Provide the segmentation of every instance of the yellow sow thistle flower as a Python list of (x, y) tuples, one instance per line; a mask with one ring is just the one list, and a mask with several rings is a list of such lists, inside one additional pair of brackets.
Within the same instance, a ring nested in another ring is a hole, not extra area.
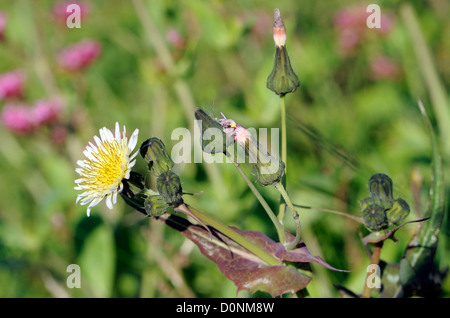
[(110, 210), (117, 201), (117, 196), (123, 189), (123, 179), (129, 179), (131, 170), (136, 162), (135, 158), (139, 151), (131, 154), (137, 143), (138, 137), (138, 128), (134, 131), (129, 140), (126, 135), (126, 130), (125, 125), (121, 134), (119, 125), (116, 121), (115, 130), (115, 134), (105, 127), (99, 129), (100, 137), (94, 136), (95, 145), (91, 141), (83, 152), (87, 159), (83, 160), (78, 160), (77, 163), (80, 167), (74, 170), (82, 177), (74, 181), (78, 185), (73, 189), (84, 191), (77, 196), (76, 202), (82, 205), (89, 204), (87, 210), (87, 215), (90, 216), (90, 209), (106, 198), (106, 205)]

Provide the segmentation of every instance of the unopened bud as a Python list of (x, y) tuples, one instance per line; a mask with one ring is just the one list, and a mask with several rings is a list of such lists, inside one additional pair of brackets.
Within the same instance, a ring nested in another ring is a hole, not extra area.
[(369, 197), (366, 198), (360, 201), (360, 208), (362, 212), (367, 206), (368, 206), (372, 204), (373, 204), (372, 199)]
[(165, 201), (161, 195), (153, 195), (147, 197), (144, 203), (145, 211), (151, 216), (159, 216), (167, 212), (169, 206)]
[(389, 222), (389, 223), (398, 225), (401, 221), (402, 221), (408, 216), (410, 212), (410, 208), (407, 202), (400, 198), (399, 198), (394, 201), (392, 208), (386, 211), (386, 216)]
[(281, 18), (279, 9), (275, 9), (274, 12), (273, 38), (276, 45), (276, 49), (273, 69), (268, 77), (266, 85), (267, 87), (278, 95), (283, 96), (288, 93), (294, 92), (300, 84), (299, 80), (292, 68), (286, 47), (286, 31), (283, 22)]
[(393, 183), (391, 179), (387, 175), (379, 173), (372, 176), (369, 181), (369, 189), (373, 203), (378, 205), (382, 207), (386, 210), (391, 208), (394, 202), (393, 193)]
[(279, 183), (282, 179), (284, 175), (285, 171), (285, 165), (283, 161), (268, 154), (267, 153), (266, 158), (269, 158), (269, 161), (263, 160), (265, 161), (258, 160), (256, 164), (252, 164), (255, 177), (256, 180), (259, 185), (264, 186), (273, 185)]
[(140, 148), (140, 153), (143, 158), (148, 162), (148, 166), (150, 170), (155, 176), (159, 176), (160, 174), (173, 168), (174, 164), (167, 152), (164, 143), (159, 139), (155, 137), (152, 137), (143, 142)]
[(365, 224), (368, 229), (372, 231), (378, 231), (383, 229), (387, 227), (388, 223), (386, 216), (386, 214), (384, 208), (378, 205), (374, 204), (369, 204), (362, 212), (362, 216)]
[(156, 186), (159, 193), (165, 202), (170, 206), (176, 207), (183, 203), (181, 181), (177, 174), (170, 170), (164, 172), (159, 175), (156, 181)]
[(226, 136), (223, 130), (222, 125), (207, 114), (201, 109), (197, 108), (195, 111), (195, 119), (201, 123), (201, 128), (202, 132), (200, 141), (202, 146), (202, 150), (207, 153), (213, 154), (221, 152), (221, 153), (225, 153), (226, 147)]

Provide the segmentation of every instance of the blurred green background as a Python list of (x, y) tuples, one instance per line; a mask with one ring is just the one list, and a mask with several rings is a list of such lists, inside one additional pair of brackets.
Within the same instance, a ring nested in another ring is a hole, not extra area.
[[(140, 131), (138, 145), (151, 136), (161, 138), (169, 149), (179, 141), (171, 138), (173, 129), (181, 127), (191, 128), (194, 120), (193, 107), (201, 107), (218, 118), (221, 112), (246, 127), (280, 127), (279, 98), (266, 88), (266, 79), (273, 67), (274, 45), (272, 35), (274, 1), (139, 1), (85, 1), (90, 11), (81, 19), (81, 29), (70, 29), (52, 19), (52, 9), (56, 1), (8, 1), (0, 2), (0, 12), (8, 16), (3, 39), (0, 43), (0, 74), (20, 68), (26, 72), (24, 103), (59, 96), (65, 105), (58, 123), (24, 136), (16, 135), (1, 125), (0, 130), (0, 297), (236, 297), (236, 286), (221, 274), (214, 263), (206, 259), (194, 245), (177, 232), (132, 210), (121, 199), (112, 211), (102, 202), (86, 217), (86, 207), (74, 204), (77, 194), (74, 187), (76, 161), (83, 158), (83, 148), (104, 125), (112, 130), (117, 120), (130, 133), (137, 127)], [(401, 14), (404, 3), (412, 4), (446, 98), (450, 79), (450, 3), (442, 0), (416, 1), (378, 1), (383, 17), (381, 31), (362, 26), (356, 38), (337, 21), (338, 14), (371, 3), (358, 1), (279, 1), (275, 5), (280, 9), (287, 31), (287, 47), (293, 68), (301, 82), (299, 90), (286, 96), (288, 119), (288, 159), (287, 188), (294, 203), (337, 210), (360, 216), (359, 201), (368, 195), (367, 181), (374, 172), (387, 173), (394, 180), (394, 195), (403, 197), (413, 209), (408, 221), (425, 209), (431, 175), (429, 137), (417, 105), (418, 97), (422, 100), (438, 131), (442, 133), (442, 120), (447, 120), (436, 115), (433, 98), (423, 73), (428, 71), (413, 44), (414, 37)], [(314, 276), (307, 290), (312, 297), (340, 297), (336, 284), (361, 294), (369, 260), (359, 235), (368, 231), (349, 219), (313, 210), (299, 209), (304, 240), (312, 254), (319, 255), (334, 267), (352, 271), (348, 273), (333, 272), (313, 264)], [(192, 164), (177, 165), (184, 191), (203, 194), (184, 198), (188, 203), (219, 220), (244, 230), (258, 230), (276, 240), (276, 232), (265, 212), (231, 164)], [(97, 40), (102, 44), (101, 55), (86, 70), (74, 73), (63, 72), (56, 62), (59, 51), (85, 38)], [(398, 263), (415, 227), (413, 223), (397, 232), (398, 242), (386, 241), (381, 257), (385, 262)], [(443, 270), (448, 266), (448, 221), (445, 217), (435, 263)], [(69, 264), (79, 264), (81, 269), (81, 288), (68, 288), (66, 284)], [(260, 191), (276, 211), (279, 199), (275, 189), (265, 188)], [(422, 180), (422, 194), (414, 197), (411, 187), (412, 175)], [(450, 136), (441, 136), (444, 165), (447, 174), (449, 153), (445, 145)], [(443, 281), (441, 298), (450, 296), (449, 278)], [(55, 143), (54, 127), (63, 128), (64, 137)], [(139, 156), (136, 171), (145, 173), (145, 165)], [(388, 59), (388, 64), (375, 64), (381, 58)], [(253, 296), (243, 291), (237, 297)]]

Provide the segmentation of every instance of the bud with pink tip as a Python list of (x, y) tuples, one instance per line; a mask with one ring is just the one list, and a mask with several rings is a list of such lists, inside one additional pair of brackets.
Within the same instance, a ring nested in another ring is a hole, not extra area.
[(267, 79), (266, 86), (275, 93), (280, 96), (295, 92), (300, 84), (299, 80), (292, 68), (286, 46), (286, 31), (283, 22), (281, 18), (279, 9), (275, 9), (274, 12), (273, 38), (276, 45), (276, 49), (273, 68)]

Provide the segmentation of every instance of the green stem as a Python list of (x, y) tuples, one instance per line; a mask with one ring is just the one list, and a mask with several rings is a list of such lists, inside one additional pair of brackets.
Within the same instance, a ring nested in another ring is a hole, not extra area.
[(351, 215), (347, 213), (335, 210), (318, 207), (307, 206), (296, 204), (292, 204), (296, 207), (298, 207), (306, 209), (316, 210), (320, 211), (334, 214), (343, 216), (353, 220), (359, 223), (364, 224), (364, 220), (362, 218)]
[(300, 241), (301, 239), (302, 230), (301, 225), (299, 220), (299, 216), (284, 187), (282, 183), (280, 182), (276, 184), (275, 183), (275, 187), (280, 193), (286, 203), (288, 207), (291, 211), (296, 227), (296, 235), (293, 241), (287, 244), (286, 245), (286, 249), (290, 250), (291, 249), (295, 248)]
[(204, 223), (218, 230), (223, 234), (227, 236), (232, 240), (248, 250), (252, 253), (271, 266), (281, 265), (281, 261), (270, 254), (266, 251), (244, 237), (232, 229), (220, 222), (214, 219), (191, 206), (181, 205), (177, 208), (182, 212), (189, 213), (193, 214)]
[[(285, 95), (280, 95), (281, 115), (281, 159), (285, 165), (285, 174), (282, 179), (282, 183), (285, 188), (286, 186), (287, 161), (287, 141), (286, 114), (285, 99)], [(286, 205), (285, 201), (280, 198), (279, 212), (278, 216), (278, 220), (283, 224), (285, 215)]]
[(283, 94), (281, 97), (280, 95), (281, 113), (281, 133), (282, 131), (281, 140), (281, 158), (285, 165), (285, 171), (287, 171), (287, 138), (286, 117), (285, 94), (284, 96)]
[(239, 163), (235, 161), (234, 164), (239, 173), (255, 196), (263, 207), (272, 221), (277, 231), (279, 239), (281, 243), (285, 243), (285, 234), (284, 229), (282, 225), (279, 221), (270, 207), (266, 201), (254, 185), (245, 174), (242, 169)]

